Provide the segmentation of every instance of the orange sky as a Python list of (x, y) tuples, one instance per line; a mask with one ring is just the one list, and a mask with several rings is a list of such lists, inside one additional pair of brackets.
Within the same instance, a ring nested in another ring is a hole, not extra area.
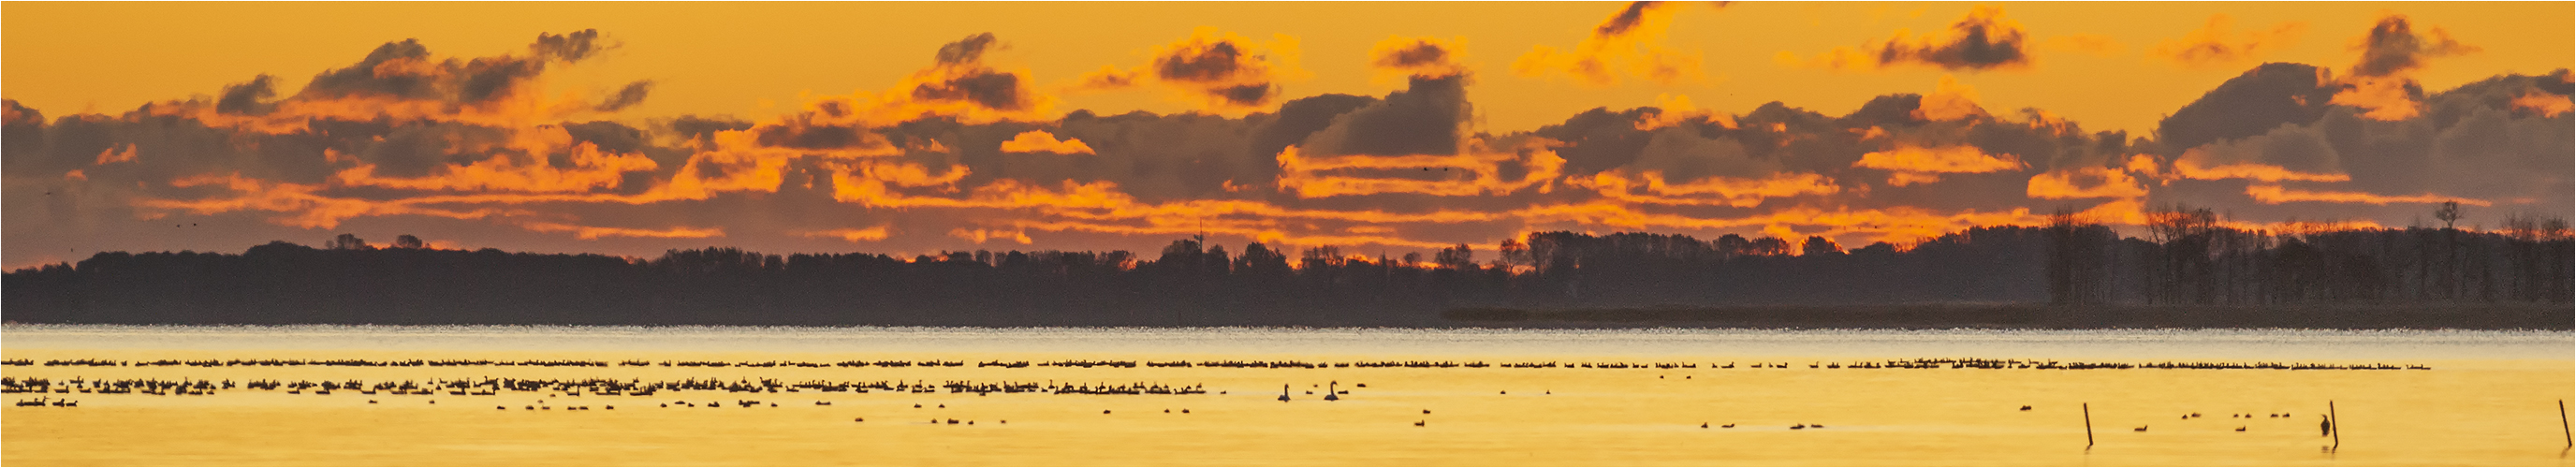
[[(161, 163), (201, 156), (159, 134), (118, 129), (101, 150), (68, 156), (92, 167), (23, 163), (35, 149), (10, 148), (6, 266), (80, 258), (95, 250), (234, 249), (275, 238), (310, 244), (348, 230), (379, 241), (407, 232), (459, 247), (650, 254), (669, 247), (720, 244), (772, 250), (926, 251), (947, 248), (1151, 248), (1170, 238), (1207, 230), (1226, 242), (1371, 245), (1402, 251), (1456, 242), (1483, 244), (1533, 229), (1833, 236), (1847, 244), (1910, 239), (1978, 223), (2017, 222), (2062, 205), (2117, 218), (2124, 207), (2176, 202), (2218, 206), (2260, 223), (2304, 216), (2404, 225), (2423, 199), (2465, 197), (2499, 210), (2567, 212), (2566, 173), (2494, 193), (2402, 173), (2350, 165), (2401, 156), (2532, 169), (2464, 155), (2554, 149), (2461, 149), (2429, 143), (2424, 155), (2363, 155), (2341, 146), (2325, 168), (2345, 181), (2213, 176), (2303, 169), (2286, 133), (2200, 148), (2134, 148), (2044, 157), (2008, 149), (1980, 126), (2073, 126), (2154, 140), (2162, 119), (2265, 61), (2311, 64), (2352, 88), (2334, 102), (2375, 123), (2417, 107), (2437, 130), (2463, 124), (2434, 105), (2386, 107), (2501, 75), (2547, 76), (2571, 66), (2576, 8), (2565, 2), (2293, 3), (1705, 3), (1650, 6), (1621, 34), (1601, 34), (1626, 3), (210, 3), (14, 3), (0, 4), (0, 95), (53, 120), (82, 113), (122, 118), (147, 103), (201, 99), (207, 110), (159, 110), (234, 132), (232, 162)], [(1394, 154), (1361, 148), (1369, 130), (1327, 129), (1249, 162), (1198, 155), (1126, 155), (1116, 142), (1083, 141), (1068, 112), (1270, 116), (1291, 100), (1335, 93), (1383, 98), (1409, 88), (1408, 75), (1461, 75), (1464, 104), (1447, 154)], [(382, 44), (414, 38), (438, 60), (531, 56), (532, 37), (597, 29), (598, 53), (548, 64), (512, 89), (511, 105), (458, 110), (455, 96), (325, 100), (305, 87), (318, 73), (349, 67)], [(390, 115), (500, 129), (490, 144), (435, 147), (440, 163), (402, 169), (383, 148), (291, 153), (238, 135), (276, 135), (288, 116), (361, 120)], [(1924, 94), (1913, 129), (1854, 127), (1834, 149), (1770, 149), (1731, 126), (1769, 101), (1835, 118), (1886, 94)], [(684, 114), (762, 124), (879, 127), (927, 118), (1011, 127), (946, 135), (874, 131), (885, 146), (824, 151), (713, 133), (691, 147), (668, 124)], [(1589, 159), (1564, 138), (1527, 134), (1597, 107), (1618, 112), (1648, 105), (1705, 130), (1691, 138), (1658, 136), (1634, 158)], [(2393, 17), (2460, 47), (2421, 49), (2422, 64), (2367, 81), (2357, 74), (2372, 28)], [(1017, 77), (1020, 108), (901, 97), (908, 90), (984, 74)], [(1160, 58), (1216, 43), (1242, 47), (1244, 66), (1200, 82), (1154, 76)], [(1942, 62), (1939, 49), (1975, 20), (2016, 36), (2015, 59), (1997, 63)], [(682, 154), (660, 158), (596, 147), (549, 125), (617, 121)], [(226, 88), (263, 74), (275, 76), (272, 118), (246, 119), (211, 108)], [(1415, 42), (1438, 47), (1442, 72), (1385, 65), (1377, 54)], [(2562, 94), (2504, 106), (2547, 127), (2567, 128)], [(569, 110), (567, 102), (599, 102), (638, 80), (650, 80), (650, 97), (613, 111)], [(942, 47), (985, 32), (997, 40), (971, 63), (933, 64)], [(873, 114), (793, 123), (836, 97)], [(2564, 146), (2563, 137), (2506, 123), (2496, 135)], [(166, 221), (224, 224), (200, 233), (133, 232)], [(1218, 91), (1244, 86), (1269, 92), (1256, 102), (1227, 102)], [(305, 169), (249, 170), (225, 165), (286, 159)], [(1448, 170), (1447, 179), (1381, 175), (1398, 168)], [(1923, 50), (1917, 59), (1870, 63), (1888, 50)], [(474, 148), (554, 161), (511, 163)], [(790, 200), (820, 179), (816, 204)], [(1123, 76), (1138, 80), (1122, 87), (1087, 80)], [(47, 154), (71, 151), (58, 135)]]

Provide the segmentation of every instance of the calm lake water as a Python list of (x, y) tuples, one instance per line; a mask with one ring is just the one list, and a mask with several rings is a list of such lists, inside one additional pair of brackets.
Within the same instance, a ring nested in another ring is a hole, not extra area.
[[(224, 389), (205, 395), (14, 393), (9, 400), (74, 399), (78, 407), (0, 407), (0, 465), (1507, 465), (2571, 465), (2557, 401), (2576, 397), (2576, 336), (2566, 332), (2226, 330), (2002, 331), (1646, 329), (1642, 330), (575, 327), (172, 327), (0, 326), (0, 357), (33, 364), (0, 366), (0, 377), (54, 381), (147, 380), (398, 382), (595, 379), (646, 384), (657, 382), (928, 384), (955, 382), (1205, 389), (1193, 394), (826, 392), (790, 386), (777, 391), (661, 390), (649, 396), (570, 394), (552, 388), (459, 395)], [(1942, 358), (2134, 364), (2196, 362), (2422, 366), (2430, 370), (1833, 368)], [(605, 366), (45, 366), (54, 361), (271, 360), (591, 361)], [(962, 366), (703, 367), (666, 363), (962, 361)], [(1055, 361), (1197, 362), (1191, 367), (1047, 367)], [(1252, 361), (1324, 364), (1317, 368), (1210, 367), (1202, 364)], [(1486, 363), (1489, 367), (1361, 367), (1387, 361)], [(2330, 400), (2341, 425), (2340, 444), (2318, 431)], [(1028, 361), (1028, 367), (977, 366)]]

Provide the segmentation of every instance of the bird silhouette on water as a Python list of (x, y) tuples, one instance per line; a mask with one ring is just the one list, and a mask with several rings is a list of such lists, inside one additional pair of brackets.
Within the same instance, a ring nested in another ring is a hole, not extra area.
[(2332, 435), (2333, 425), (2332, 420), (2321, 415), (2320, 429), (2321, 431), (2321, 437)]

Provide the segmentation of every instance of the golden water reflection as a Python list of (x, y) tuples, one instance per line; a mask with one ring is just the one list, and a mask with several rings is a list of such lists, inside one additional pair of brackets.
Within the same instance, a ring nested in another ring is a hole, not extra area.
[[(665, 391), (648, 397), (505, 392), (494, 395), (297, 394), (236, 388), (207, 396), (47, 394), (80, 401), (79, 407), (0, 407), (0, 465), (1075, 465), (1495, 465), (1499, 466), (1866, 465), (2570, 465), (2554, 400), (2569, 399), (2576, 377), (2568, 359), (2442, 359), (2406, 361), (2432, 370), (2358, 371), (2217, 370), (1808, 369), (1809, 362), (1861, 362), (1865, 358), (1780, 355), (1567, 355), (1569, 362), (1693, 362), (1698, 368), (1445, 368), (975, 367), (975, 362), (1077, 360), (1522, 361), (1469, 354), (1419, 355), (1135, 353), (787, 352), (692, 349), (640, 352), (311, 349), (117, 349), (113, 346), (27, 348), (11, 342), (4, 355), (10, 360), (409, 359), (728, 361), (942, 360), (967, 362), (961, 367), (774, 368), (630, 366), (586, 367), (139, 367), (5, 366), (0, 373), (10, 378), (303, 380), (554, 379), (1073, 382), (1205, 385), (1207, 395), (1134, 395)], [(2330, 399), (2343, 425), (2339, 450), (2316, 427)], [(2089, 403), (2095, 442), (2088, 450), (2082, 408)], [(1351, 392), (1324, 402), (1325, 385)], [(1790, 363), (1788, 368), (1749, 368), (1753, 362)], [(1289, 402), (1276, 401), (1282, 384), (1292, 388)]]

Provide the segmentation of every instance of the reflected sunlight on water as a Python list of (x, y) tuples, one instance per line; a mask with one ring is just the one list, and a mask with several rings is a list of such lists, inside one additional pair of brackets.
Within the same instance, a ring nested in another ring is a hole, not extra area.
[[(12, 325), (0, 330), (8, 360), (447, 359), (604, 361), (606, 367), (82, 366), (10, 365), (0, 375), (18, 379), (171, 379), (389, 382), (496, 378), (642, 381), (1031, 382), (1205, 386), (1206, 395), (1102, 395), (686, 390), (644, 396), (505, 391), (492, 395), (377, 395), (232, 389), (205, 396), (70, 393), (42, 395), (80, 401), (79, 407), (5, 407), (0, 465), (2061, 465), (2569, 465), (2555, 403), (2576, 387), (2566, 332), (2222, 330), (2009, 331), (1779, 330), (1049, 329), (641, 327), (137, 327)], [(1808, 368), (1812, 364), (1961, 357), (2139, 363), (2177, 361), (2427, 365), (2432, 370), (1932, 369)], [(978, 361), (1352, 361), (1687, 363), (1694, 368), (1469, 368), (977, 367)], [(960, 367), (700, 367), (615, 365), (623, 361), (960, 361)], [(2332, 399), (2344, 427), (2339, 451), (2316, 425)], [(2090, 404), (2096, 445), (2085, 449), (2084, 404)], [(1351, 392), (1323, 402), (1328, 387)]]

